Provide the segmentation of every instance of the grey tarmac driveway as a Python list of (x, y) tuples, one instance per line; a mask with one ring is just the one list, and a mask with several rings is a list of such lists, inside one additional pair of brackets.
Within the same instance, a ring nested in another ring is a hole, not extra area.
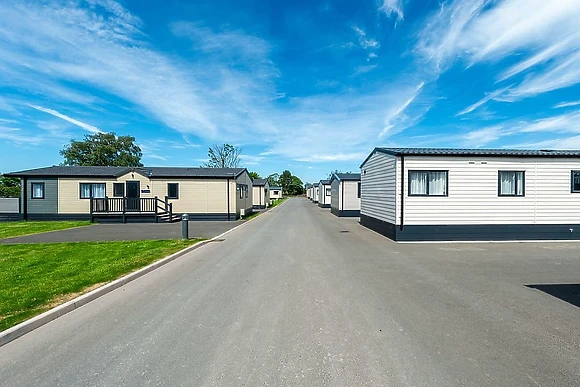
[(580, 386), (580, 308), (529, 287), (525, 284), (580, 282), (580, 244), (438, 244), (398, 245), (360, 226), (355, 219), (339, 219), (303, 199), (293, 199), (226, 235), (224, 242), (211, 243), (187, 255), (0, 348), (0, 384), (10, 386), (443, 386)]
[[(0, 244), (37, 243), (100, 241), (145, 240), (181, 239), (181, 222), (175, 223), (158, 223), (98, 224), (85, 227), (81, 227), (49, 232), (3, 239), (0, 239)], [(225, 221), (189, 221), (189, 238), (212, 238), (221, 234), (243, 223), (236, 221), (227, 222)]]

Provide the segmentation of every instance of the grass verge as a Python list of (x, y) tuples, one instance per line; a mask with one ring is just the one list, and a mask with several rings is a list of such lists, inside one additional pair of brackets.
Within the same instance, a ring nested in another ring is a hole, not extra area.
[(19, 221), (17, 222), (4, 222), (0, 223), (0, 239), (18, 236), (27, 235), (51, 231), (61, 230), (71, 228), (91, 225), (90, 221)]
[(275, 207), (280, 204), (284, 201), (287, 200), (287, 197), (283, 197), (285, 198), (278, 199), (273, 201), (270, 207), (271, 208)]
[(116, 242), (88, 242), (64, 243), (0, 245), (0, 309), (0, 332), (58, 305), (164, 257), (202, 240), (200, 239), (187, 240), (126, 241)]

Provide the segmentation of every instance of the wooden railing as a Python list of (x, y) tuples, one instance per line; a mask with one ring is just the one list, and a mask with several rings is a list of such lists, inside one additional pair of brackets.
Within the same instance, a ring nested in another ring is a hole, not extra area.
[(172, 216), (172, 203), (169, 203), (166, 196), (164, 201), (157, 197), (151, 198), (129, 198), (125, 197), (119, 198), (112, 198), (107, 197), (103, 198), (94, 198), (90, 199), (90, 214), (112, 214), (141, 213), (154, 214), (159, 215), (168, 213)]

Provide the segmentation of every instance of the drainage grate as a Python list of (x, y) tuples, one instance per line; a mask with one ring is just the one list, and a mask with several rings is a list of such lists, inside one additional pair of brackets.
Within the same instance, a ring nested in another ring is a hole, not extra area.
[(340, 233), (348, 233), (351, 231), (345, 230), (341, 230)]

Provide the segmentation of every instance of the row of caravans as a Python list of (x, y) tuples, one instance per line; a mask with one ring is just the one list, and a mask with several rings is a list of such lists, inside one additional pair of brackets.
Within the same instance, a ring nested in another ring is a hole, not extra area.
[(270, 187), (265, 180), (252, 180), (247, 170), (243, 168), (127, 167), (71, 166), (53, 166), (10, 173), (5, 176), (20, 178), (22, 185), (21, 197), (19, 201), (18, 217), (27, 220), (85, 220), (134, 222), (161, 221), (171, 221), (179, 219), (183, 214), (188, 214), (190, 220), (234, 220), (242, 218), (255, 210), (267, 207), (271, 201), (282, 197), (282, 188)]
[(309, 190), (308, 197), (321, 206), (329, 205), (333, 214), (340, 216), (360, 216), (360, 224), (396, 241), (563, 240), (580, 240), (580, 150), (443, 149), (431, 148), (375, 148), (360, 166), (361, 174), (334, 174), (329, 181), (320, 181)]
[(350, 173), (333, 173), (329, 180), (321, 180), (317, 183), (313, 184), (307, 191), (307, 197), (314, 203), (323, 208), (330, 208), (331, 213), (339, 217), (356, 217), (360, 216), (361, 193), (361, 183), (360, 174)]

